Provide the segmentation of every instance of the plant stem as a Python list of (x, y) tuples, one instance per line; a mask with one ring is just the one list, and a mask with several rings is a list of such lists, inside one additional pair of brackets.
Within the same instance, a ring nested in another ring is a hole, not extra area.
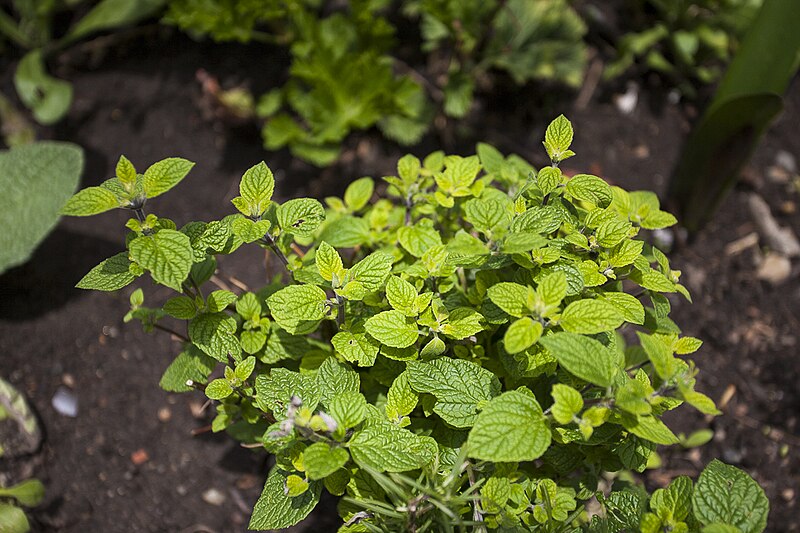
[(171, 329), (156, 323), (153, 324), (154, 329), (157, 329), (164, 332), (171, 334), (185, 342), (191, 342), (188, 337), (177, 332)]
[(290, 271), (289, 266), (288, 268), (289, 263), (287, 258), (277, 245), (275, 241), (272, 236), (267, 233), (261, 240), (262, 243), (269, 247), (278, 258), (286, 269), (288, 271)]
[[(480, 503), (480, 499), (475, 499), (473, 502), (473, 521), (478, 522), (483, 522), (483, 518)], [(466, 470), (470, 487), (475, 486), (475, 478), (472, 466), (468, 461), (466, 464)], [(475, 526), (474, 531), (477, 533), (485, 533), (486, 529), (484, 525)]]

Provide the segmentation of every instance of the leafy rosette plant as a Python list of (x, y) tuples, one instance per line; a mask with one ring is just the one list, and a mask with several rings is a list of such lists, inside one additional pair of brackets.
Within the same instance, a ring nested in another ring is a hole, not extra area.
[[(711, 398), (695, 390), (696, 367), (684, 357), (700, 348), (700, 340), (682, 335), (670, 316), (670, 292), (690, 297), (664, 254), (638, 237), (642, 231), (675, 224), (651, 192), (626, 192), (590, 174), (563, 175), (558, 163), (571, 156), (572, 126), (562, 115), (547, 128), (544, 143), (553, 165), (540, 169), (482, 143), (474, 156), (404, 156), (377, 201), (372, 178), (353, 181), (342, 198), (327, 198), (328, 209), (310, 197), (273, 202), (274, 179), (264, 162), (245, 172), (233, 204), (239, 212), (213, 222), (190, 222), (179, 229), (174, 221), (143, 212), (151, 199), (175, 186), (192, 166), (179, 158), (158, 162), (141, 174), (123, 157), (112, 180), (78, 193), (63, 209), (69, 215), (91, 215), (117, 206), (137, 213), (128, 223), (127, 250), (99, 264), (77, 286), (109, 291), (125, 287), (144, 274), (180, 293), (156, 308), (145, 307), (141, 288), (132, 292), (129, 319), (140, 319), (146, 328), (172, 329), (175, 321), (186, 321), (183, 348), (160, 382), (167, 391), (201, 390), (218, 405), (213, 429), (275, 454), (275, 462), (250, 522), (251, 529), (284, 529), (304, 519), (318, 503), (322, 489), (340, 497), (341, 531), (646, 531), (758, 532), (766, 526), (768, 503), (760, 487), (742, 471), (715, 461), (694, 482), (682, 476), (650, 496), (623, 471), (644, 472), (658, 447), (679, 441), (661, 416), (685, 403), (708, 415), (719, 414)], [(206, 289), (220, 257), (250, 243), (271, 249), (282, 271), (264, 288), (239, 292)]]

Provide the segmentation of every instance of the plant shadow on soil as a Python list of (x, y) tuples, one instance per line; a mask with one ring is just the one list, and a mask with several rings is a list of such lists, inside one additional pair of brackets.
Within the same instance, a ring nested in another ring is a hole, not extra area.
[[(48, 438), (29, 468), (47, 484), (48, 500), (32, 517), (41, 531), (243, 531), (270, 464), (265, 454), (242, 449), (223, 435), (203, 434), (193, 437), (192, 430), (209, 425), (212, 416), (201, 394), (170, 395), (156, 387), (161, 374), (181, 347), (165, 336), (145, 335), (135, 324), (122, 324), (129, 294), (86, 293), (71, 288), (94, 264), (122, 249), (126, 213), (116, 212), (91, 219), (68, 219), (38, 248), (33, 261), (0, 277), (0, 373), (27, 394), (43, 421)], [(219, 78), (225, 88), (245, 83), (258, 92), (280, 82), (286, 58), (268, 47), (198, 44), (183, 37), (160, 33), (132, 42), (92, 68), (61, 66), (58, 74), (74, 82), (76, 100), (67, 120), (41, 135), (79, 143), (88, 150), (83, 186), (96, 184), (109, 176), (121, 152), (141, 167), (167, 156), (183, 156), (198, 163), (188, 179), (172, 192), (152, 202), (151, 211), (172, 217), (179, 226), (195, 218), (211, 219), (227, 215), (242, 171), (264, 158), (277, 175), (276, 196), (341, 194), (350, 178), (391, 174), (397, 158), (406, 151), (369, 132), (348, 139), (340, 165), (321, 171), (291, 158), (287, 152), (266, 153), (255, 127), (228, 128), (204, 116), (196, 70), (203, 68)], [(723, 416), (711, 422), (682, 411), (675, 422), (681, 432), (711, 426), (717, 434), (710, 444), (696, 450), (663, 452), (664, 469), (644, 477), (652, 489), (681, 474), (696, 475), (711, 458), (719, 457), (745, 469), (764, 485), (773, 506), (769, 531), (796, 531), (799, 427), (797, 344), (800, 289), (796, 273), (777, 289), (755, 279), (751, 255), (726, 256), (724, 245), (753, 230), (741, 193), (726, 200), (717, 218), (695, 242), (672, 255), (696, 298), (694, 306), (674, 299), (676, 323), (707, 342), (698, 358), (700, 389), (718, 400), (732, 386), (736, 391)], [(626, 188), (663, 190), (688, 125), (683, 109), (673, 105), (640, 105), (632, 115), (623, 115), (604, 98), (579, 111), (564, 99), (529, 101), (519, 89), (489, 103), (479, 101), (468, 123), (483, 137), (453, 142), (448, 148), (466, 154), (481, 139), (543, 165), (540, 137), (549, 119), (564, 111), (575, 125), (575, 158), (565, 163), (565, 171), (588, 171)], [(791, 126), (800, 120), (800, 92), (794, 83), (785, 113), (754, 157), (754, 169), (767, 168), (779, 148), (800, 156), (800, 142)], [(262, 252), (255, 250), (221, 261), (221, 269), (252, 285), (266, 281)], [(335, 530), (335, 498), (325, 498), (313, 516), (294, 531)], [(79, 413), (75, 419), (59, 415), (51, 405), (52, 395), (63, 386), (78, 397)], [(762, 179), (748, 186), (760, 192), (778, 213), (780, 199), (798, 202), (797, 192), (789, 198), (784, 187)], [(414, 152), (420, 156), (439, 147), (441, 140), (429, 135)], [(783, 213), (779, 221), (800, 233), (800, 215)], [(148, 285), (147, 298), (159, 302), (170, 295), (166, 289)], [(3, 88), (9, 95), (9, 75), (0, 76)]]

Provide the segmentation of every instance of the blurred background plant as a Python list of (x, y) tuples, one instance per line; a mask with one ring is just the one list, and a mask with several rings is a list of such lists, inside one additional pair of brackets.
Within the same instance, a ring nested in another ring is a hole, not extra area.
[(73, 89), (70, 83), (52, 76), (47, 69), (47, 61), (51, 56), (84, 39), (99, 32), (113, 30), (136, 23), (159, 12), (163, 8), (164, 0), (103, 0), (99, 2), (80, 0), (11, 0), (9, 12), (0, 7), (0, 33), (10, 42), (26, 52), (16, 67), (14, 82), (18, 96), (24, 105), (31, 110), (37, 122), (44, 124), (53, 124), (65, 116), (72, 102)]
[(285, 4), (274, 0), (245, 2), (177, 0), (170, 3), (165, 20), (197, 38), (207, 36), (217, 41), (264, 42), (287, 46), (291, 54), (287, 83), (257, 98), (239, 89), (217, 92), (220, 102), (238, 116), (264, 119), (263, 135), (266, 149), (273, 150), (288, 146), (294, 155), (320, 166), (331, 164), (339, 156), (341, 143), (351, 132), (377, 126), (386, 137), (403, 145), (416, 144), (432, 125), (444, 123), (435, 117), (463, 118), (471, 110), (476, 89), (492, 87), (492, 74), (503, 73), (520, 86), (532, 80), (548, 80), (572, 89), (580, 85), (586, 61), (585, 25), (566, 0), (501, 1), (407, 0), (399, 5), (399, 15), (388, 0), (355, 0), (340, 8), (315, 0)]
[[(34, 452), (39, 448), (41, 440), (41, 432), (38, 421), (24, 396), (14, 387), (4, 379), (0, 377), (0, 459), (23, 456)], [(0, 530), (4, 533), (25, 533), (30, 530), (30, 524), (24, 508), (39, 506), (44, 496), (44, 486), (38, 479), (28, 479), (11, 485), (5, 473), (0, 478)]]
[(737, 48), (743, 35), (756, 16), (763, 0), (627, 0), (625, 10), (618, 16), (625, 22), (620, 25), (628, 32), (613, 43), (613, 61), (605, 68), (604, 77), (611, 79), (626, 75), (640, 76), (649, 72), (655, 72), (667, 79), (667, 85), (676, 87), (683, 96), (693, 99), (697, 96), (698, 87), (717, 81)]

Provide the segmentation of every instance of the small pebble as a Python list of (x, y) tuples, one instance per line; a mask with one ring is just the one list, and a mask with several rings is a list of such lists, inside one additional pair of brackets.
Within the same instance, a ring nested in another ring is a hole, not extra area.
[(146, 450), (140, 448), (131, 454), (131, 460), (133, 464), (138, 466), (143, 464), (149, 461), (149, 455)]
[(222, 505), (225, 501), (226, 497), (223, 493), (218, 490), (213, 488), (207, 490), (202, 493), (202, 499), (207, 503), (211, 505), (218, 506)]
[(791, 263), (788, 258), (780, 254), (773, 252), (769, 252), (759, 266), (756, 274), (759, 279), (767, 282), (774, 286), (782, 284), (791, 274)]
[(66, 387), (73, 388), (75, 387), (75, 377), (68, 373), (66, 373), (62, 375), (62, 382)]
[(74, 393), (65, 387), (60, 386), (52, 398), (52, 406), (59, 414), (70, 417), (77, 417), (78, 413), (78, 400)]
[(182, 485), (178, 485), (176, 488), (176, 492), (181, 496), (185, 496), (188, 492), (188, 491), (186, 487)]
[(798, 170), (796, 160), (794, 156), (790, 153), (784, 150), (777, 151), (775, 158), (775, 164), (783, 168), (789, 172), (795, 174)]
[(190, 401), (189, 406), (191, 413), (194, 418), (200, 419), (204, 417), (204, 403), (196, 401)]
[(166, 407), (163, 407), (158, 410), (157, 416), (160, 422), (168, 422), (171, 418), (172, 414), (170, 409)]
[(782, 490), (781, 495), (784, 500), (788, 502), (793, 500), (795, 496), (795, 491), (791, 488), (787, 488), (787, 489)]

